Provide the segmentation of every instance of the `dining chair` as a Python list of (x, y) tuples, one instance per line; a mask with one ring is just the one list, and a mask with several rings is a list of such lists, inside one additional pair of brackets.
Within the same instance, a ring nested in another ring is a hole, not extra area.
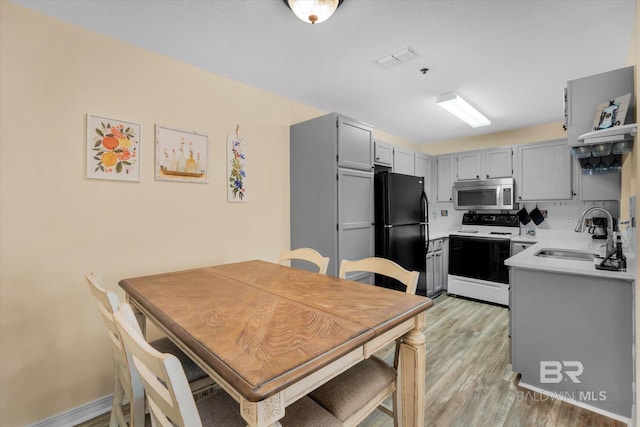
[(326, 274), (330, 260), (329, 257), (323, 257), (320, 253), (313, 249), (309, 248), (299, 248), (297, 249), (281, 251), (278, 261), (279, 264), (283, 264), (284, 261), (289, 260), (303, 260), (315, 264), (318, 268), (320, 274)]
[[(180, 363), (174, 355), (157, 351), (144, 340), (134, 314), (129, 304), (123, 303), (113, 316), (123, 340), (129, 362), (137, 370), (147, 396), (152, 426), (200, 427), (205, 426), (244, 427), (248, 424), (241, 416), (239, 404), (221, 388), (214, 389), (211, 393), (195, 401), (190, 391), (187, 379)], [(279, 421), (283, 427), (327, 427), (342, 426), (338, 420), (309, 397), (304, 397), (287, 407), (285, 417)]]
[[(312, 398), (335, 416), (346, 426), (355, 426), (377, 408), (394, 419), (394, 425), (398, 425), (397, 399), (399, 342), (398, 338), (396, 345), (393, 366), (389, 366), (385, 361), (374, 355), (364, 360), (331, 380), (309, 394)], [(371, 272), (396, 279), (404, 285), (407, 293), (415, 294), (419, 276), (419, 272), (407, 270), (391, 260), (375, 257), (371, 257), (355, 261), (343, 260), (340, 268), (339, 277), (344, 278), (348, 272)], [(389, 396), (393, 396), (391, 410), (382, 404)]]
[[(110, 427), (131, 427), (144, 426), (144, 395), (142, 385), (135, 370), (128, 362), (119, 331), (113, 320), (113, 314), (117, 312), (120, 303), (115, 293), (104, 288), (100, 275), (96, 273), (85, 274), (85, 278), (93, 295), (98, 303), (98, 308), (103, 318), (112, 348), (115, 375), (112, 408), (110, 422)], [(196, 393), (202, 392), (213, 386), (214, 381), (167, 337), (150, 342), (149, 344), (161, 352), (175, 354), (187, 374), (191, 392)], [(129, 401), (130, 417), (130, 423), (127, 424), (123, 411), (124, 401)]]

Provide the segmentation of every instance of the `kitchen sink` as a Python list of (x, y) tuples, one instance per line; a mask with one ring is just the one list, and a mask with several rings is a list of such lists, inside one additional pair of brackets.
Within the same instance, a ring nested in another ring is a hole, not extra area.
[(593, 261), (595, 254), (588, 252), (571, 250), (555, 249), (543, 249), (534, 254), (535, 256), (551, 258), (563, 259), (572, 260)]

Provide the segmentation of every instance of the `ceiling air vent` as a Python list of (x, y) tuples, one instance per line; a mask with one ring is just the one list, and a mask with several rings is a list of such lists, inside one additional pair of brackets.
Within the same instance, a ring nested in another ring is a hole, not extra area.
[(387, 69), (395, 67), (412, 59), (418, 56), (412, 48), (408, 47), (401, 50), (381, 58), (376, 61), (380, 66)]

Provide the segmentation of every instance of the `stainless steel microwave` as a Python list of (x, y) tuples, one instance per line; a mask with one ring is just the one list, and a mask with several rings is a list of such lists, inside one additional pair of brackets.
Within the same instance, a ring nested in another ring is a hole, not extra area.
[(512, 210), (516, 208), (514, 189), (514, 182), (513, 178), (500, 178), (495, 179), (460, 181), (454, 182), (453, 190), (454, 206), (455, 210)]

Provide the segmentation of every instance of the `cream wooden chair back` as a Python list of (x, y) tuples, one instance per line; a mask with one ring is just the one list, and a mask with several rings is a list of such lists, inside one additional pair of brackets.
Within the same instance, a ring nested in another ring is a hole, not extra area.
[[(111, 346), (113, 355), (115, 378), (110, 427), (131, 427), (144, 426), (144, 393), (142, 384), (139, 379), (136, 371), (129, 364), (119, 330), (114, 320), (113, 313), (117, 311), (120, 304), (115, 293), (105, 290), (100, 275), (96, 273), (85, 274), (85, 278), (93, 295), (98, 303), (98, 308), (104, 321)], [(126, 400), (130, 403), (130, 424), (127, 424), (122, 408)]]
[(393, 278), (397, 280), (406, 286), (406, 292), (415, 295), (420, 272), (407, 270), (391, 260), (377, 257), (371, 257), (353, 261), (342, 260), (339, 275), (340, 278), (345, 278), (346, 274), (350, 272), (369, 272), (382, 275)]
[[(356, 426), (377, 408), (394, 419), (394, 425), (398, 426), (398, 398), (397, 393), (398, 383), (397, 376), (399, 345), (397, 340), (393, 366), (389, 366), (385, 361), (374, 355), (364, 360), (310, 393), (310, 397), (317, 402), (340, 420), (343, 426)], [(405, 285), (407, 293), (415, 294), (419, 276), (418, 272), (407, 270), (392, 261), (381, 258), (372, 257), (355, 261), (343, 260), (340, 268), (339, 277), (343, 279), (348, 272), (370, 272), (393, 278)], [(385, 407), (382, 403), (393, 394), (392, 409)]]
[(176, 357), (170, 354), (160, 353), (147, 343), (143, 337), (133, 311), (128, 304), (123, 303), (114, 317), (131, 362), (135, 367), (146, 392), (149, 410), (153, 426), (168, 426), (175, 425), (183, 427), (201, 427), (202, 423), (185, 374), (179, 361)]
[(283, 264), (284, 261), (291, 260), (304, 260), (314, 264), (318, 267), (320, 274), (326, 274), (330, 259), (327, 257), (323, 257), (320, 253), (313, 249), (309, 248), (299, 248), (292, 250), (285, 250), (281, 251), (278, 261), (279, 264)]

